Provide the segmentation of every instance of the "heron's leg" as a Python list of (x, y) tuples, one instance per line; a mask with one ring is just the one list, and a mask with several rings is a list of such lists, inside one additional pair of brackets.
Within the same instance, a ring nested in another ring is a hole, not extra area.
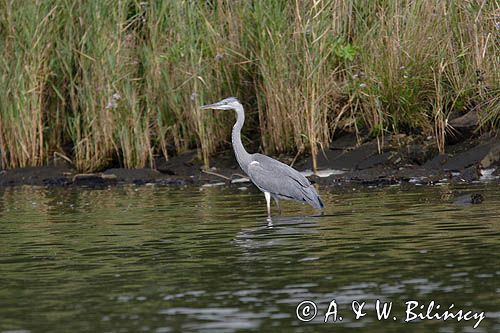
[(278, 198), (276, 196), (272, 197), (274, 198), (276, 204), (279, 211), (279, 215), (283, 214), (282, 213), (282, 212), (279, 202)]
[(271, 196), (269, 192), (264, 192), (266, 200), (267, 205), (268, 217), (269, 218), (271, 218), (271, 209), (270, 202)]

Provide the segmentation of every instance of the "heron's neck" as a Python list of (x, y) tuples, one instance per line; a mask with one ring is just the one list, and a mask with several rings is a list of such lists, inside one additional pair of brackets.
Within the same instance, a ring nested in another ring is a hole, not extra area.
[(240, 166), (246, 174), (248, 172), (247, 167), (251, 161), (251, 157), (249, 153), (244, 149), (241, 139), (241, 130), (244, 124), (245, 116), (243, 107), (240, 105), (234, 110), (236, 111), (237, 119), (232, 131), (232, 143), (236, 158)]

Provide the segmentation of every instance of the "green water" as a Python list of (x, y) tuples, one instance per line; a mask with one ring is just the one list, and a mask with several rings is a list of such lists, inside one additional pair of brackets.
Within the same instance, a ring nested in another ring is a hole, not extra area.
[[(327, 207), (327, 216), (315, 217), (309, 207), (292, 203), (283, 203), (284, 215), (275, 218), (271, 227), (265, 219), (265, 202), (262, 194), (252, 189), (220, 188), (199, 188), (129, 187), (98, 190), (13, 188), (0, 190), (0, 332), (275, 332), (351, 332), (353, 327), (362, 327), (364, 332), (500, 332), (500, 193), (498, 185), (482, 185), (460, 188), (445, 185), (433, 187), (387, 187), (380, 189), (320, 189)], [(405, 303), (412, 300), (425, 304), (433, 300), (446, 310), (454, 303), (454, 310), (484, 312), (485, 317), (476, 329), (472, 329), (477, 320), (425, 320), (405, 322)], [(303, 300), (315, 301), (319, 313), (310, 323), (297, 320), (296, 307)], [(453, 204), (452, 196), (460, 192), (481, 192), (485, 198), (484, 204), (463, 206)], [(377, 320), (374, 306), (377, 299), (394, 304), (388, 320)], [(342, 321), (322, 323), (331, 300), (336, 302)], [(365, 316), (357, 320), (350, 306), (354, 300), (365, 303)]]

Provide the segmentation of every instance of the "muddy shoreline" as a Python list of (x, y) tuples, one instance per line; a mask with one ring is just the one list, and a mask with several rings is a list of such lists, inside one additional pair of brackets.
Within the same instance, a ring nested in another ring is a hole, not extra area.
[[(500, 182), (500, 138), (495, 133), (487, 133), (480, 136), (466, 139), (446, 147), (446, 154), (439, 154), (433, 146), (433, 139), (400, 135), (392, 135), (380, 140), (361, 139), (352, 134), (345, 134), (333, 141), (329, 148), (318, 156), (318, 175), (309, 175), (312, 163), (310, 158), (305, 156), (295, 162), (293, 166), (298, 170), (306, 172), (310, 180), (322, 186), (363, 185), (383, 185), (403, 183), (424, 184), (430, 185), (441, 182), (460, 183), (470, 183), (480, 181)], [(232, 151), (229, 149), (212, 158), (213, 166), (208, 170), (203, 170), (203, 165), (197, 158), (196, 150), (172, 158), (167, 161), (160, 159), (156, 161), (156, 168), (133, 169), (113, 168), (90, 174), (80, 174), (62, 161), (56, 161), (49, 166), (21, 168), (0, 171), (0, 187), (8, 187), (25, 185), (55, 187), (78, 186), (94, 188), (130, 184), (141, 185), (152, 184), (168, 186), (196, 185), (201, 186), (231, 185), (240, 186), (244, 181), (244, 174), (237, 164)], [(280, 156), (281, 161), (290, 164), (292, 157)]]

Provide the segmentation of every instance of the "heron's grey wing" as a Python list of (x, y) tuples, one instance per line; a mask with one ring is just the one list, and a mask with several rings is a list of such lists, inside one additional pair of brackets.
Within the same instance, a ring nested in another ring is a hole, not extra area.
[(315, 189), (305, 177), (297, 171), (287, 165), (268, 157), (264, 158), (259, 153), (260, 157), (253, 156), (254, 160), (248, 165), (248, 174), (253, 183), (262, 191), (268, 192), (275, 196), (282, 198), (306, 202), (316, 208), (323, 208), (323, 204)]
[(309, 180), (302, 174), (286, 164), (283, 163), (265, 155), (259, 154), (253, 154), (253, 159), (261, 164), (263, 168), (270, 170), (277, 170), (279, 171), (288, 177), (292, 179), (304, 187), (308, 187), (312, 185)]

